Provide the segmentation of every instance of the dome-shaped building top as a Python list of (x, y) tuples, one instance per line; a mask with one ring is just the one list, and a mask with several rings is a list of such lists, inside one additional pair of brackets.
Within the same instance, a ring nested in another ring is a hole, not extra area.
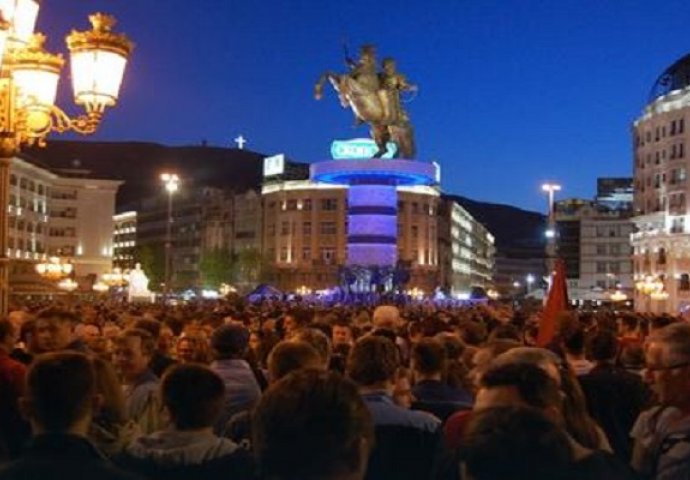
[(649, 104), (658, 98), (667, 94), (670, 92), (690, 86), (690, 54), (687, 54), (668, 67), (655, 81), (649, 95)]

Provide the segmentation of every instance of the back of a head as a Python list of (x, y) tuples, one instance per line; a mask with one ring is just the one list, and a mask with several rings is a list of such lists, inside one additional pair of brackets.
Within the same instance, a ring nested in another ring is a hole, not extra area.
[(415, 370), (421, 374), (426, 375), (431, 375), (445, 372), (446, 362), (446, 352), (444, 346), (439, 340), (431, 338), (422, 338), (414, 347), (412, 351), (412, 363)]
[(399, 354), (397, 348), (393, 342), (384, 337), (376, 335), (369, 335), (358, 340), (355, 344), (350, 353), (347, 364), (347, 376), (360, 386), (369, 386), (392, 380), (399, 365)]
[(482, 388), (513, 387), (519, 394), (524, 404), (537, 409), (543, 409), (554, 407), (561, 409), (561, 396), (558, 384), (541, 368), (533, 364), (525, 363), (508, 363), (493, 366), (483, 373), (479, 383)]
[(619, 343), (616, 334), (610, 330), (600, 330), (589, 339), (588, 345), (589, 355), (592, 361), (603, 362), (613, 361), (617, 356)]
[(563, 346), (568, 353), (572, 355), (582, 355), (585, 350), (586, 337), (584, 328), (581, 325), (577, 324), (562, 333)]
[(290, 374), (269, 388), (262, 397), (256, 409), (253, 428), (253, 443), (261, 478), (288, 480), (325, 480), (341, 478), (360, 472), (351, 478), (363, 478), (363, 472), (366, 467), (368, 451), (373, 441), (373, 423), (369, 412), (362, 400), (355, 385), (335, 373), (312, 370), (300, 370)]
[(209, 368), (199, 364), (184, 364), (171, 367), (164, 376), (160, 387), (164, 405), (168, 409), (174, 425), (179, 430), (194, 430), (212, 426), (217, 419), (222, 410), (225, 393), (225, 387), (221, 378)]
[(213, 333), (211, 337), (211, 345), (218, 358), (231, 358), (242, 357), (245, 353), (248, 347), (250, 334), (248, 329), (241, 324), (231, 323), (232, 324), (223, 325), (217, 328)]
[(74, 352), (61, 352), (47, 354), (40, 356), (29, 370), (27, 378), (27, 397), (30, 403), (30, 418), (45, 431), (58, 433), (67, 431), (90, 414), (96, 389), (95, 375), (92, 363), (86, 355)]
[(276, 382), (295, 370), (307, 368), (318, 369), (322, 367), (319, 354), (309, 343), (297, 340), (298, 341), (283, 341), (277, 344), (271, 352), (268, 359), (268, 363), (269, 377), (272, 382)]
[(398, 327), (400, 320), (400, 314), (397, 307), (390, 305), (383, 305), (376, 308), (373, 313), (373, 324), (375, 328), (384, 328), (393, 330)]
[(473, 480), (556, 480), (566, 478), (573, 459), (573, 452), (566, 434), (543, 414), (531, 408), (517, 407), (499, 407), (485, 410), (474, 414), (467, 430), (461, 451), (465, 470)]
[(316, 350), (319, 355), (321, 362), (324, 367), (327, 367), (330, 361), (331, 353), (331, 343), (328, 336), (319, 329), (311, 328), (303, 328), (292, 338), (295, 340), (302, 341), (308, 343)]

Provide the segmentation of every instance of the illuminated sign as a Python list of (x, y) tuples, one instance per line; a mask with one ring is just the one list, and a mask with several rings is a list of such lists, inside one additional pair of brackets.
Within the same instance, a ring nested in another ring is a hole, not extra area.
[[(365, 138), (358, 139), (344, 140), (336, 140), (332, 142), (331, 149), (332, 158), (337, 160), (348, 159), (371, 159), (379, 149), (373, 140)], [(388, 151), (382, 158), (391, 159), (397, 152), (397, 144), (388, 141), (387, 145)]]
[(265, 157), (263, 167), (263, 176), (265, 177), (283, 174), (285, 170), (285, 159), (284, 154), (279, 154), (269, 157)]

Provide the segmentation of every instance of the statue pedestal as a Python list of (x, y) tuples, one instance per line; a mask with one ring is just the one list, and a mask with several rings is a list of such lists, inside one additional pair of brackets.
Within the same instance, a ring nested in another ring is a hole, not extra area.
[(398, 210), (397, 186), (428, 186), (437, 184), (437, 165), (412, 160), (360, 159), (356, 160), (333, 160), (311, 164), (311, 179), (315, 182), (348, 186), (347, 266), (395, 267), (398, 260), (397, 236)]

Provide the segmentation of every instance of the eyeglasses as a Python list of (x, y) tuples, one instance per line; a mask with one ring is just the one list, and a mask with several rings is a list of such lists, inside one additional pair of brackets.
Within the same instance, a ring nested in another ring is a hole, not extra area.
[(685, 367), (690, 366), (690, 361), (686, 362), (684, 362), (676, 364), (665, 366), (652, 366), (648, 365), (644, 368), (649, 372), (666, 371)]

